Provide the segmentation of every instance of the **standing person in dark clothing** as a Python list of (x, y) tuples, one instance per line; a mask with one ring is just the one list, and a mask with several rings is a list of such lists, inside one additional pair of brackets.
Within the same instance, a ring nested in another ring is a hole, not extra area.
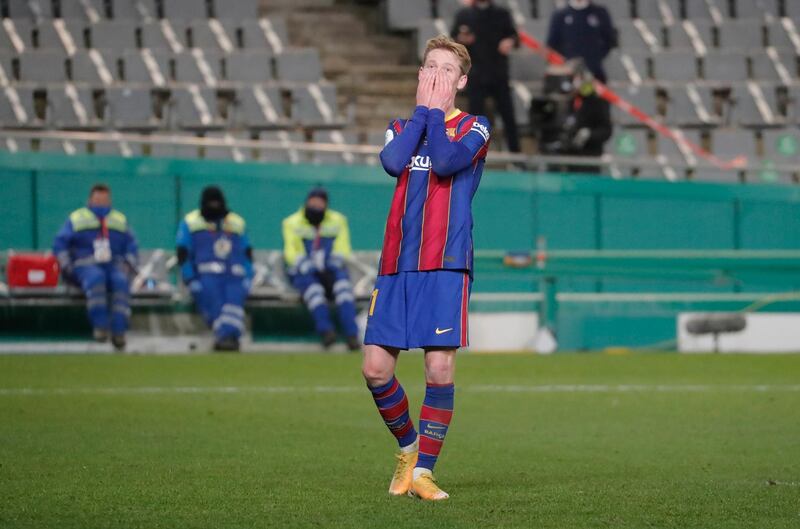
[(567, 6), (562, 9), (555, 11), (551, 17), (547, 42), (547, 46), (561, 54), (567, 59), (581, 58), (588, 69), (594, 77), (604, 83), (607, 79), (603, 66), (603, 61), (612, 49), (617, 46), (617, 32), (613, 25), (609, 12), (603, 6), (594, 4), (591, 0), (569, 0)]
[(450, 35), (458, 42), (466, 46), (473, 64), (467, 87), (469, 111), (472, 115), (485, 115), (485, 100), (489, 97), (493, 98), (496, 108), (502, 119), (508, 151), (520, 152), (519, 140), (512, 99), (509, 84), (509, 67), (508, 56), (513, 49), (518, 46), (519, 39), (509, 11), (496, 5), (492, 0), (468, 0), (468, 6), (457, 12)]

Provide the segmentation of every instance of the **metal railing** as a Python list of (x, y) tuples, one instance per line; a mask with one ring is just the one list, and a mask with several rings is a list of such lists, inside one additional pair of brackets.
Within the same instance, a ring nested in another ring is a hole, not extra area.
[[(6, 129), (0, 131), (0, 138), (13, 139), (75, 141), (95, 144), (122, 143), (145, 145), (155, 144), (207, 148), (235, 148), (253, 151), (290, 151), (313, 154), (349, 154), (362, 156), (375, 162), (382, 147), (371, 145), (355, 145), (340, 143), (306, 142), (184, 136), (173, 134), (144, 134), (112, 132), (62, 131), (35, 131)], [(666, 165), (678, 171), (710, 169), (719, 170), (712, 166), (702, 164), (692, 165), (680, 160), (659, 161), (654, 157), (620, 157), (607, 154), (600, 157), (536, 155), (491, 150), (487, 159), (487, 167), (540, 172), (570, 172), (572, 167), (599, 169), (598, 173), (620, 178), (624, 169), (634, 169), (638, 174), (651, 175), (661, 174)], [(728, 171), (733, 175), (744, 173), (758, 173), (766, 169), (753, 163)], [(788, 165), (773, 164), (767, 170), (787, 174), (798, 174), (798, 167)]]

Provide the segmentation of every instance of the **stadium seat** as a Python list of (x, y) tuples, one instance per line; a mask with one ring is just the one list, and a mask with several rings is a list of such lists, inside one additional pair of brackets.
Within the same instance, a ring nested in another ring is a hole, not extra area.
[(631, 19), (633, 14), (631, 8), (632, 1), (628, 0), (604, 0), (598, 3), (606, 8), (610, 14), (613, 21), (616, 23)]
[(720, 128), (712, 130), (711, 139), (711, 152), (725, 161), (741, 155), (747, 156), (751, 160), (757, 158), (757, 151), (756, 138), (753, 132), (739, 128), (731, 129)]
[(788, 84), (796, 81), (797, 77), (797, 56), (793, 53), (785, 50), (781, 51), (774, 49), (770, 50), (758, 50), (751, 53), (751, 62), (753, 70), (753, 77), (761, 81), (771, 81), (775, 82), (779, 81), (783, 83)]
[(66, 56), (63, 52), (51, 51), (27, 51), (18, 57), (19, 65), (19, 81), (45, 82), (62, 82), (67, 79), (66, 70)]
[(236, 94), (236, 104), (234, 121), (237, 125), (252, 129), (270, 129), (287, 126), (288, 121), (283, 112), (281, 101), (281, 93), (277, 86), (263, 85), (254, 84), (254, 85), (238, 88)]
[(186, 45), (189, 47), (198, 47), (209, 51), (213, 50), (221, 52), (230, 53), (235, 48), (233, 37), (229, 32), (229, 28), (222, 24), (216, 19), (205, 19), (207, 20), (194, 21), (187, 26), (185, 30), (186, 36)]
[(328, 126), (341, 124), (338, 115), (335, 86), (327, 83), (312, 83), (307, 85), (299, 86), (292, 89), (291, 120), (305, 126)]
[(722, 83), (728, 83), (748, 80), (748, 73), (747, 58), (742, 53), (711, 50), (706, 56), (701, 58), (701, 69), (703, 73), (703, 77), (707, 82)]
[(31, 140), (31, 147), (38, 152), (53, 153), (70, 155), (83, 154), (87, 153), (86, 143), (81, 141), (44, 138), (37, 140)]
[(729, 17), (741, 19), (763, 19), (766, 15), (770, 15), (774, 17), (778, 16), (777, 0), (734, 0), (727, 3), (729, 8), (727, 13)]
[(272, 70), (274, 57), (271, 53), (251, 50), (238, 50), (222, 59), (224, 66), (222, 73), (222, 78), (229, 81), (253, 83), (261, 83), (273, 80)]
[[(93, 4), (102, 12), (102, 16), (108, 19), (112, 19), (134, 21), (140, 21), (143, 17), (140, 8), (140, 3), (129, 0), (93, 0)], [(147, 10), (147, 15), (151, 17), (155, 16), (155, 12)]]
[(227, 131), (220, 131), (218, 132), (210, 132), (204, 137), (209, 138), (222, 139), (231, 144), (227, 146), (203, 146), (200, 150), (204, 159), (223, 160), (235, 161), (239, 163), (252, 160), (252, 149), (237, 147), (232, 144), (236, 140), (250, 140), (249, 136), (238, 135), (234, 135)]
[(785, 165), (797, 167), (800, 166), (800, 131), (793, 129), (785, 128), (787, 129), (768, 129), (763, 131), (762, 138), (764, 158), (772, 160), (779, 165)]
[(612, 155), (614, 159), (609, 166), (613, 177), (630, 177), (636, 175), (652, 175), (657, 172), (653, 170), (647, 171), (636, 165), (636, 161), (643, 161), (650, 158), (648, 144), (647, 131), (640, 129), (633, 129), (616, 127), (610, 140), (606, 145), (606, 153)]
[(260, 50), (268, 50), (275, 54), (282, 53), (285, 48), (288, 44), (288, 33), (285, 19), (278, 17), (270, 17), (257, 20), (245, 20), (236, 26), (233, 30), (237, 47)]
[[(682, 180), (687, 177), (686, 170), (678, 167), (687, 167), (692, 168), (696, 167), (698, 161), (695, 155), (687, 148), (682, 148), (672, 139), (662, 135), (658, 135), (656, 141), (658, 153), (656, 159), (662, 167), (662, 172), (667, 179), (672, 180)], [(699, 131), (695, 130), (679, 130), (680, 134), (689, 142), (699, 146), (701, 140)]]
[(47, 122), (49, 127), (60, 129), (87, 129), (99, 127), (101, 124), (95, 112), (95, 103), (91, 88), (84, 86), (77, 86), (71, 83), (56, 87), (48, 88), (47, 107)]
[(121, 60), (121, 71), (117, 73), (120, 79), (127, 82), (152, 84), (158, 86), (164, 86), (169, 78), (169, 55), (163, 50), (152, 50), (148, 48), (138, 50), (129, 50), (124, 52), (121, 57), (119, 55), (115, 61)]
[(43, 20), (38, 24), (31, 27), (31, 41), (34, 47), (44, 50), (59, 50), (69, 54), (73, 53), (75, 49), (83, 48), (83, 35), (84, 25), (78, 21), (72, 20), (49, 20)]
[(8, 16), (15, 19), (24, 19), (51, 18), (52, 14), (50, 8), (50, 2), (19, 0), (7, 0)]
[(650, 0), (640, 0), (633, 2), (633, 14), (637, 18), (644, 19), (655, 24), (661, 24), (663, 21), (662, 14), (660, 9), (659, 2)]
[[(182, 51), (183, 46), (179, 36), (175, 32), (171, 24), (169, 26), (161, 23), (165, 21), (149, 21), (141, 24), (138, 29), (138, 47), (144, 47), (156, 50), (169, 50), (174, 52), (178, 52)], [(169, 28), (165, 34), (165, 27)]]
[(419, 21), (432, 16), (431, 9), (431, 4), (429, 0), (387, 0), (386, 9), (386, 19), (388, 27), (393, 30), (412, 30), (416, 28)]
[(229, 0), (213, 0), (212, 4), (213, 13), (213, 17), (220, 19), (243, 20), (250, 20), (259, 18), (259, 8), (260, 0), (237, 0), (233, 2)]
[[(619, 93), (624, 99), (650, 116), (656, 116), (658, 108), (655, 89), (650, 86), (629, 86), (627, 90), (621, 90)], [(629, 126), (640, 126), (641, 122), (635, 118), (620, 110), (618, 107), (614, 106), (612, 110), (613, 123)]]
[[(10, 125), (16, 128), (41, 128), (44, 122), (46, 105), (46, 96), (35, 96), (37, 92), (44, 93), (40, 90), (29, 86), (8, 86), (0, 90), (0, 121), (6, 126)], [(41, 100), (38, 113), (36, 103), (37, 99)]]
[[(676, 23), (668, 28), (668, 32), (669, 48), (676, 50), (691, 50), (699, 54), (701, 46), (706, 51), (714, 47), (714, 27), (711, 22), (703, 20), (683, 20)], [(696, 35), (698, 41), (696, 42), (692, 39), (692, 35)]]
[(780, 125), (785, 121), (785, 116), (780, 115), (777, 111), (775, 85), (750, 83), (746, 85), (734, 85), (731, 95), (730, 121), (744, 127), (751, 126), (759, 127)]
[(536, 19), (540, 20), (549, 21), (553, 11), (556, 9), (553, 0), (530, 0), (532, 12), (531, 16)]
[[(341, 145), (355, 145), (359, 144), (357, 136), (354, 132), (344, 132), (336, 130), (332, 131), (324, 131), (318, 130), (313, 133), (313, 141), (319, 143), (327, 143)], [(324, 164), (352, 164), (356, 162), (356, 157), (353, 153), (345, 152), (317, 152), (312, 155), (311, 159), (312, 163), (319, 165)]]
[[(149, 156), (159, 158), (163, 157), (176, 158), (182, 158), (195, 159), (199, 157), (199, 150), (197, 146), (184, 145), (180, 145), (159, 140), (155, 140), (145, 147), (145, 152), (149, 152)], [(173, 133), (172, 136), (178, 138), (192, 138), (197, 136), (183, 133)]]
[(260, 139), (270, 142), (274, 142), (282, 145), (278, 148), (266, 147), (261, 151), (261, 160), (270, 162), (293, 163), (300, 163), (308, 159), (308, 155), (304, 152), (289, 148), (288, 143), (300, 143), (304, 141), (299, 132), (275, 131), (266, 131), (261, 133)]
[(132, 21), (126, 20), (104, 20), (90, 26), (90, 39), (91, 47), (103, 50), (110, 50), (121, 51), (137, 48), (136, 35), (136, 26)]
[(282, 81), (297, 82), (314, 82), (319, 81), (322, 77), (322, 70), (320, 62), (319, 53), (316, 49), (309, 48), (289, 50), (275, 57), (276, 78)]
[(221, 117), (218, 111), (216, 90), (208, 88), (202, 88), (194, 83), (183, 87), (174, 89), (172, 93), (174, 104), (173, 122), (178, 128), (196, 130), (209, 130), (221, 128), (226, 124)]
[(13, 51), (20, 53), (33, 48), (32, 35), (32, 29), (35, 25), (31, 20), (23, 19), (14, 19), (8, 18), (2, 20), (2, 28), (0, 28), (0, 51)]
[(746, 51), (763, 48), (765, 44), (765, 35), (766, 31), (763, 25), (757, 20), (727, 20), (723, 25), (719, 27), (719, 47), (727, 52), (731, 50), (739, 50)]
[(619, 45), (622, 50), (645, 49), (649, 49), (649, 42), (645, 41), (640, 31), (634, 23), (630, 20), (615, 20), (614, 23), (618, 31)]
[(164, 124), (164, 115), (160, 120), (153, 114), (154, 104), (152, 92), (149, 88), (135, 86), (125, 87), (117, 86), (105, 89), (106, 108), (106, 119), (114, 129), (125, 130), (136, 130), (143, 131), (161, 128)]
[(799, 51), (790, 37), (782, 23), (779, 21), (773, 21), (766, 24), (768, 44), (782, 50), (790, 50), (796, 53)]
[(163, 18), (174, 20), (180, 20), (187, 21), (207, 18), (209, 14), (207, 8), (207, 0), (168, 0), (163, 2)]
[(174, 72), (175, 76), (173, 80), (181, 82), (194, 83), (205, 86), (215, 86), (220, 78), (220, 55), (212, 52), (207, 53), (200, 48), (194, 48), (175, 55), (171, 60), (174, 60), (175, 68)]
[(131, 143), (121, 140), (115, 139), (111, 139), (107, 141), (98, 141), (93, 143), (93, 153), (99, 155), (115, 156), (128, 157), (141, 155), (141, 147), (139, 144)]
[(76, 0), (62, 0), (52, 4), (52, 16), (55, 18), (72, 19), (84, 22), (92, 22), (94, 17), (102, 16), (100, 11), (96, 8), (93, 2), (83, 2)]
[(721, 116), (715, 111), (710, 90), (692, 83), (681, 86), (675, 86), (666, 89), (667, 101), (665, 120), (668, 124), (684, 127), (705, 126), (715, 125), (721, 123)]
[(118, 75), (114, 58), (95, 49), (86, 51), (84, 50), (77, 51), (70, 60), (71, 68), (70, 76), (71, 80), (98, 84), (109, 84), (113, 83)]
[(626, 82), (638, 84), (647, 78), (649, 69), (648, 64), (650, 57), (648, 51), (638, 50), (635, 54), (615, 49), (610, 53), (605, 62), (605, 68), (609, 81)]
[(686, 82), (693, 81), (698, 78), (699, 68), (699, 62), (691, 51), (675, 50), (670, 50), (653, 54), (652, 58), (653, 72), (654, 79), (659, 80), (667, 80), (671, 82)]

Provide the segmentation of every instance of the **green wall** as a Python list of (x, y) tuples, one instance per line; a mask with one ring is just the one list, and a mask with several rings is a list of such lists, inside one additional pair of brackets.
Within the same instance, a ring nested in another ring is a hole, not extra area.
[[(46, 248), (70, 211), (82, 205), (91, 184), (101, 180), (111, 185), (116, 206), (128, 215), (142, 247), (171, 247), (178, 220), (196, 206), (201, 188), (213, 182), (222, 186), (232, 208), (247, 218), (252, 241), (257, 248), (280, 248), (280, 221), (299, 207), (308, 189), (319, 182), (331, 190), (331, 205), (349, 216), (354, 246), (358, 249), (376, 249), (381, 245), (383, 227), (394, 183), (379, 167), (264, 164), (239, 164), (226, 162), (55, 155), (28, 153), (16, 154), (0, 153), (0, 175), (7, 213), (0, 227), (0, 248)], [(800, 187), (623, 181), (588, 176), (544, 175), (487, 171), (474, 202), (476, 250), (532, 249), (538, 236), (545, 236), (549, 249), (755, 249), (800, 247)]]

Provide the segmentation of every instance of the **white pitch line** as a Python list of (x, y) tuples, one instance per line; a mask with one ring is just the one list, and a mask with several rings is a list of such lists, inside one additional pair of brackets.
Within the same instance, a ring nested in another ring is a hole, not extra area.
[[(94, 395), (142, 395), (165, 394), (240, 394), (257, 393), (266, 394), (311, 393), (321, 394), (338, 393), (357, 393), (366, 391), (366, 386), (187, 386), (166, 386), (158, 387), (135, 387), (35, 388), (28, 387), (16, 388), (0, 388), (0, 396)], [(669, 393), (754, 392), (758, 393), (773, 392), (800, 392), (800, 385), (772, 385), (762, 384), (740, 385), (644, 385), (638, 384), (616, 385), (590, 385), (559, 384), (555, 385), (477, 385), (457, 386), (457, 391), (470, 393)], [(409, 387), (409, 391), (423, 388)]]

